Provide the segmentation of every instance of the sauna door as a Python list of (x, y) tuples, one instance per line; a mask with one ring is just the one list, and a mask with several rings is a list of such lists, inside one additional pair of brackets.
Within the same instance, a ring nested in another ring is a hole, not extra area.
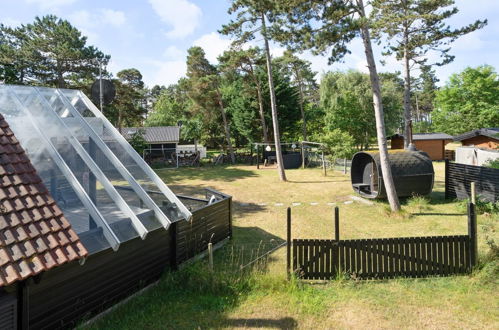
[(375, 194), (378, 190), (378, 173), (376, 165), (374, 161), (372, 161), (371, 164), (371, 193)]

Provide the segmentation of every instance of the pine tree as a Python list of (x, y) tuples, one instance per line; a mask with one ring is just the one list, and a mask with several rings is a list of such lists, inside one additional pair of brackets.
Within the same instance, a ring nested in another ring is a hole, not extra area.
[[(457, 7), (450, 7), (456, 2), (453, 0), (372, 0), (373, 9), (371, 14), (374, 21), (373, 27), (375, 35), (378, 39), (385, 36), (388, 40), (384, 53), (388, 55), (394, 54), (396, 58), (402, 62), (404, 70), (404, 117), (405, 121), (404, 128), (405, 139), (404, 144), (406, 148), (410, 140), (410, 125), (412, 117), (411, 110), (411, 91), (412, 87), (411, 70), (414, 65), (443, 65), (452, 61), (455, 57), (449, 54), (450, 49), (448, 45), (461, 36), (483, 27), (488, 22), (478, 20), (461, 28), (452, 29), (444, 22), (458, 12)], [(441, 61), (434, 63), (428, 63), (427, 55), (429, 51), (435, 51), (440, 55)]]
[(278, 171), (281, 181), (287, 181), (283, 161), (278, 118), (276, 99), (274, 84), (272, 73), (272, 62), (269, 43), (269, 35), (267, 25), (272, 23), (271, 19), (277, 10), (276, 1), (266, 0), (232, 0), (232, 5), (229, 10), (229, 14), (236, 14), (236, 19), (227, 24), (222, 27), (221, 34), (230, 35), (235, 38), (234, 45), (241, 45), (255, 38), (257, 32), (259, 31), (264, 41), (264, 51), (266, 60), (269, 86), (275, 146)]
[[(99, 71), (99, 65), (96, 60), (100, 59), (105, 66), (111, 57), (104, 54), (95, 47), (87, 45), (87, 38), (77, 29), (67, 21), (60, 19), (53, 15), (48, 15), (41, 18), (35, 17), (35, 22), (15, 28), (0, 26), (0, 38), (8, 42), (1, 46), (0, 65), (7, 70), (9, 82), (24, 84), (38, 84), (56, 87), (73, 87), (82, 88), (90, 83), (97, 75)], [(4, 49), (9, 50), (4, 53)]]
[(264, 60), (261, 54), (261, 50), (255, 47), (244, 50), (239, 47), (225, 52), (219, 59), (221, 66), (230, 69), (239, 71), (247, 76), (250, 83), (254, 84), (258, 102), (260, 122), (262, 129), (263, 142), (269, 143), (268, 130), (265, 118), (262, 85), (256, 72), (256, 67), (261, 64)]
[(204, 50), (200, 47), (192, 47), (188, 50), (187, 65), (188, 89), (189, 96), (193, 101), (195, 106), (199, 108), (207, 117), (211, 116), (218, 110), (222, 117), (226, 141), (232, 163), (235, 163), (235, 158), (234, 151), (232, 146), (230, 128), (226, 113), (220, 88), (220, 77), (217, 68), (210, 64), (206, 58)]
[(315, 78), (316, 72), (312, 71), (310, 62), (299, 58), (290, 50), (286, 50), (283, 55), (283, 56), (277, 59), (279, 61), (292, 72), (294, 82), (299, 92), (299, 101), (302, 124), (302, 140), (307, 141), (308, 139), (305, 110), (305, 103), (311, 100), (318, 88)]
[(392, 210), (397, 212), (401, 207), (396, 193), (388, 157), (388, 152), (382, 99), (381, 94), (381, 87), (372, 48), (370, 32), (371, 27), (365, 9), (363, 0), (343, 0), (333, 1), (311, 0), (278, 0), (278, 6), (287, 13), (286, 17), (282, 18), (279, 25), (275, 24), (273, 33), (279, 41), (285, 44), (302, 50), (311, 49), (317, 54), (322, 54), (329, 50), (331, 54), (329, 59), (330, 63), (341, 59), (348, 51), (348, 43), (355, 37), (360, 34), (363, 42), (371, 84), (375, 114), (377, 138), (384, 184), (387, 192), (387, 196)]

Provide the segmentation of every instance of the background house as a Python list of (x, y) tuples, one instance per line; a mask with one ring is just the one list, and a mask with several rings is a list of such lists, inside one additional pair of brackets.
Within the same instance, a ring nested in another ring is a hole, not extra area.
[(166, 153), (170, 154), (175, 151), (179, 142), (180, 132), (180, 126), (157, 126), (155, 127), (128, 127), (122, 129), (122, 134), (129, 142), (133, 135), (138, 133), (142, 135), (148, 145), (147, 151), (154, 157), (162, 156)]
[[(432, 160), (445, 160), (445, 145), (453, 141), (453, 137), (447, 134), (443, 133), (417, 133), (413, 135), (413, 141), (417, 149), (425, 152), (429, 155)], [(404, 149), (404, 135), (396, 134), (388, 138), (391, 139), (391, 149)]]
[(483, 128), (470, 131), (462, 134), (455, 137), (454, 140), (462, 143), (461, 147), (456, 148), (456, 162), (458, 163), (472, 165), (481, 166), (493, 160), (499, 159), (499, 128)]
[(471, 146), (484, 149), (490, 149), (495, 150), (499, 148), (499, 128), (483, 128), (470, 131), (454, 137), (454, 141), (458, 141), (462, 143), (463, 146)]

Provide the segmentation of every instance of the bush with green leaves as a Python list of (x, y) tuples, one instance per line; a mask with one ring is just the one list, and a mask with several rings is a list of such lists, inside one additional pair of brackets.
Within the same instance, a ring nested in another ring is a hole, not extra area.
[(350, 134), (339, 129), (333, 129), (335, 130), (324, 132), (321, 136), (316, 137), (320, 142), (324, 144), (325, 153), (329, 155), (334, 159), (343, 158), (351, 158), (356, 151), (355, 146), (355, 142), (353, 138)]
[[(475, 209), (477, 214), (486, 214), (499, 215), (499, 201), (495, 202), (490, 202), (485, 200), (479, 196), (477, 196), (475, 205)], [(470, 201), (469, 199), (465, 199), (458, 202), (457, 206), (460, 212), (467, 212), (467, 205)]]
[(494, 160), (491, 159), (487, 161), (487, 162), (483, 164), (484, 167), (495, 168), (495, 169), (499, 169), (499, 158)]
[(131, 135), (131, 139), (129, 141), (130, 145), (136, 150), (138, 154), (142, 156), (144, 151), (148, 146), (148, 144), (144, 137), (144, 130), (140, 129), (135, 132), (135, 133)]

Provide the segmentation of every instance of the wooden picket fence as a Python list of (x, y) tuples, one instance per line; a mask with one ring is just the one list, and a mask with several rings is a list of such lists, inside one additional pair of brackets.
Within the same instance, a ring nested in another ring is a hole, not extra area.
[(288, 207), (288, 251), (287, 267), (289, 275), (293, 272), (300, 278), (314, 280), (325, 280), (343, 276), (358, 279), (377, 279), (401, 277), (413, 277), (446, 276), (456, 274), (469, 273), (476, 262), (476, 217), (474, 204), (470, 203), (468, 207), (468, 235), (391, 238), (339, 240), (339, 210), (335, 207), (335, 239), (291, 239), (291, 211)]

